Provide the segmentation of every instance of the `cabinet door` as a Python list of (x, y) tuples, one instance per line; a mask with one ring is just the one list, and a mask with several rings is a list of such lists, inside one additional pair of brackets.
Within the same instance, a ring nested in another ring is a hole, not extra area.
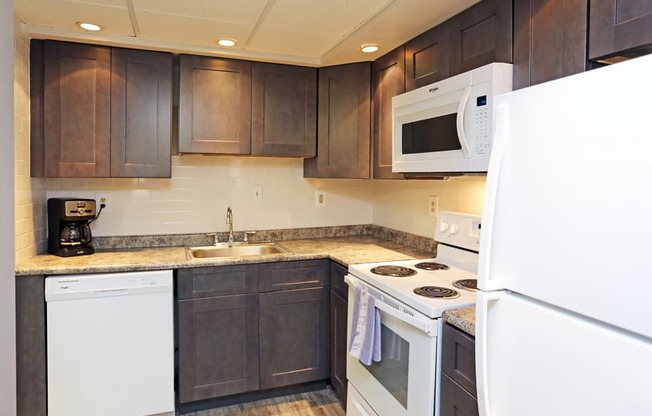
[(440, 416), (478, 416), (479, 414), (477, 399), (470, 394), (446, 375), (444, 374), (441, 378), (441, 384), (440, 389), (441, 393), (440, 406)]
[(261, 155), (304, 157), (314, 157), (316, 153), (316, 130), (317, 70), (313, 68), (262, 63), (253, 63), (252, 80), (252, 155)]
[(251, 62), (198, 56), (182, 55), (180, 59), (179, 136), (179, 152), (186, 153), (249, 154), (251, 149)]
[(374, 112), (373, 123), (373, 178), (384, 178), (399, 179), (404, 178), (403, 174), (392, 172), (392, 97), (405, 92), (405, 47), (402, 46), (385, 55), (374, 62), (372, 68), (372, 80)]
[(474, 397), (476, 397), (476, 391), (475, 352), (475, 342), (474, 338), (448, 324), (443, 326), (442, 337), (442, 372), (448, 376), (467, 391)]
[(330, 326), (331, 348), (331, 357), (330, 382), (334, 389), (338, 397), (342, 403), (347, 403), (347, 384), (346, 371), (347, 349), (347, 301), (331, 289), (330, 298)]
[(265, 293), (259, 295), (260, 309), (260, 388), (264, 389), (291, 385), (306, 382), (328, 379), (330, 374), (329, 361), (330, 357), (329, 332), (329, 288), (313, 288)]
[(318, 86), (318, 157), (304, 160), (304, 177), (343, 178), (370, 178), (370, 125), (371, 121), (370, 104), (370, 62), (320, 68)]
[(483, 0), (473, 6), (450, 19), (450, 76), (455, 75), (494, 62), (512, 63), (512, 0)]
[(587, 67), (587, 57), (586, 53), (588, 9), (587, 0), (526, 0), (514, 2), (514, 90), (585, 71)]
[(652, 3), (648, 0), (591, 0), (590, 5), (589, 42), (589, 59), (595, 59), (646, 46), (647, 53), (652, 46)]
[(110, 87), (111, 49), (107, 47), (52, 41), (44, 41), (44, 66), (43, 143), (44, 177), (110, 177)]
[(258, 330), (258, 294), (250, 294), (183, 300), (178, 301), (179, 399), (181, 403), (257, 390), (259, 385)]
[(405, 81), (406, 92), (449, 77), (449, 34), (448, 21), (431, 29), (408, 42), (405, 46), (405, 66), (406, 70)]
[(167, 53), (122, 49), (112, 49), (111, 96), (111, 177), (171, 177), (171, 157), (170, 153), (172, 106), (172, 55)]

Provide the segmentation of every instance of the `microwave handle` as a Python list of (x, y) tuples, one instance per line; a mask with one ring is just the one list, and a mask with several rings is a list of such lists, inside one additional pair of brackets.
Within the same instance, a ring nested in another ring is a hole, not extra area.
[(464, 91), (460, 102), (458, 107), (457, 114), (457, 120), (456, 118), (457, 126), (458, 138), (460, 143), (462, 152), (466, 158), (470, 158), (470, 152), (467, 140), (465, 133), (464, 124), (464, 116), (466, 108), (471, 91), (471, 87), (466, 87)]

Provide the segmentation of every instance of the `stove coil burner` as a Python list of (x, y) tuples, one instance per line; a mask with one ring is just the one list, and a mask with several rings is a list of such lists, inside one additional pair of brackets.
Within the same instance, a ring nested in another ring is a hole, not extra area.
[(372, 268), (370, 271), (375, 274), (379, 275), (397, 277), (410, 277), (418, 273), (414, 270), (406, 267), (394, 265), (383, 265)]
[(425, 297), (441, 299), (451, 299), (459, 297), (461, 295), (456, 290), (448, 288), (435, 286), (425, 286), (414, 289), (414, 293)]
[(447, 265), (441, 263), (433, 262), (420, 262), (422, 263), (415, 264), (414, 267), (421, 269), (430, 271), (443, 270), (448, 270), (450, 267)]
[(477, 290), (477, 279), (462, 279), (453, 282), (453, 286), (460, 289), (464, 289), (473, 291)]

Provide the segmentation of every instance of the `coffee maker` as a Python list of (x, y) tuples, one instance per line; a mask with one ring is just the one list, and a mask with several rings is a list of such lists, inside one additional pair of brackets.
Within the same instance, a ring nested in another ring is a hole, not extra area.
[(96, 216), (96, 202), (92, 199), (68, 198), (49, 198), (47, 202), (48, 214), (48, 252), (59, 256), (64, 257), (93, 254), (95, 249), (90, 245), (92, 238), (90, 226), (90, 222), (94, 220)]

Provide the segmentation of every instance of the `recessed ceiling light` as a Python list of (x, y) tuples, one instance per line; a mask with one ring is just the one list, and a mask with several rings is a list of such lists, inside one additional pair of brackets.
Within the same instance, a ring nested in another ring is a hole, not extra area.
[(226, 38), (222, 38), (224, 39), (218, 39), (217, 42), (220, 46), (228, 47), (232, 47), (236, 45), (237, 43), (235, 40)]
[(379, 46), (375, 44), (364, 44), (359, 46), (362, 52), (367, 53), (371, 53), (375, 52), (379, 50)]
[(102, 27), (96, 24), (91, 23), (87, 22), (77, 22), (77, 25), (81, 28), (88, 31), (99, 31), (103, 28)]

